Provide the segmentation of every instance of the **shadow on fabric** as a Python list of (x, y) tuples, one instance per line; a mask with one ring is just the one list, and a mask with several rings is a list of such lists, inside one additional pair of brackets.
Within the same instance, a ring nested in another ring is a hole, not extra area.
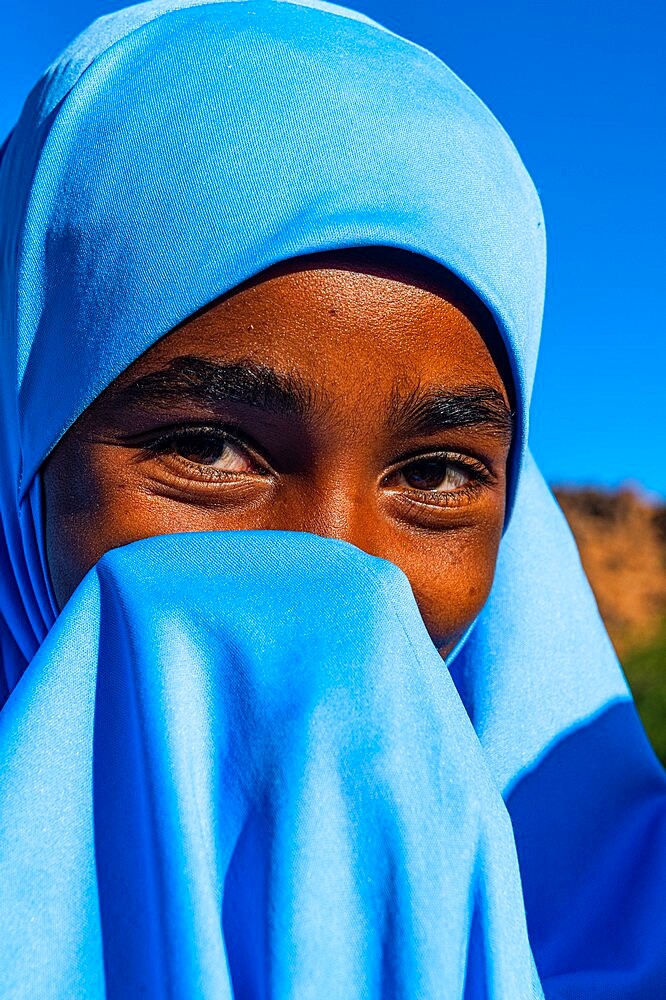
[(666, 996), (663, 974), (663, 887), (666, 883), (666, 779), (644, 733), (632, 702), (615, 703), (592, 720), (565, 735), (530, 772), (519, 779), (506, 801), (513, 823), (521, 870), (531, 943), (547, 997), (593, 1000), (636, 1000)]

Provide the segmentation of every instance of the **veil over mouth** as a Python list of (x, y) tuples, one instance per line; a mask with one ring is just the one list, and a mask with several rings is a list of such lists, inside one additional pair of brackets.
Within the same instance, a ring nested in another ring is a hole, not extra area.
[[(253, 576), (226, 574), (175, 620), (195, 614), (195, 675), (210, 678), (208, 655), (213, 646), (228, 683), (219, 727), (207, 726), (217, 693), (187, 687), (189, 646), (167, 621), (182, 594), (160, 619), (158, 600), (174, 551), (202, 566), (201, 544), (227, 553), (254, 552), (257, 539), (181, 536), (140, 543), (103, 557), (57, 620), (45, 554), (40, 467), (61, 436), (122, 370), (189, 315), (279, 260), (320, 251), (358, 246), (395, 246), (427, 258), (455, 273), (490, 310), (509, 354), (519, 424), (511, 471), (511, 511), (490, 600), (450, 668), (424, 660), (437, 694), (409, 691), (394, 721), (425, 740), (413, 762), (405, 747), (397, 754), (397, 783), (380, 783), (373, 764), (370, 719), (360, 727), (363, 748), (353, 764), (383, 790), (384, 828), (376, 804), (350, 798), (338, 813), (347, 872), (381, 828), (381, 892), (347, 896), (340, 925), (374, 942), (380, 916), (391, 948), (374, 966), (406, 996), (435, 995), (422, 985), (449, 953), (431, 944), (432, 966), (395, 967), (423, 944), (413, 923), (398, 924), (418, 897), (405, 840), (422, 805), (460, 792), (460, 815), (470, 817), (478, 791), (478, 826), (466, 825), (467, 862), (449, 875), (462, 901), (450, 940), (459, 942), (456, 996), (539, 996), (530, 947), (547, 997), (655, 998), (666, 979), (660, 886), (666, 864), (663, 775), (646, 741), (566, 526), (527, 448), (528, 413), (539, 339), (545, 280), (545, 235), (538, 195), (511, 141), (488, 109), (437, 57), (358, 14), (315, 0), (228, 0), (190, 3), (155, 0), (100, 19), (67, 49), (37, 84), (0, 155), (2, 277), (0, 281), (0, 644), (4, 708), (0, 714), (2, 853), (6, 866), (1, 913), (12, 914), (0, 968), (17, 996), (123, 992), (120, 955), (131, 930), (112, 882), (140, 891), (156, 905), (145, 955), (156, 957), (153, 995), (165, 995), (166, 943), (182, 917), (189, 968), (225, 970), (230, 951), (282, 971), (237, 988), (238, 996), (305, 996), (286, 975), (290, 952), (263, 939), (224, 938), (223, 889), (239, 899), (234, 876), (256, 856), (290, 869), (291, 852), (309, 846), (331, 802), (289, 794), (269, 816), (291, 817), (295, 825), (271, 855), (263, 827), (250, 825), (236, 861), (221, 862), (220, 818), (226, 807), (213, 778), (226, 752), (223, 723), (243, 699), (225, 671), (247, 652), (241, 594)], [(266, 544), (286, 594), (301, 580), (293, 547), (311, 553), (312, 540), (286, 537)], [(322, 596), (304, 590), (296, 608), (278, 613), (266, 588), (259, 618), (276, 629), (305, 620)], [(349, 607), (384, 613), (400, 642), (402, 669), (424, 637), (413, 623), (399, 624), (374, 590), (375, 603)], [(137, 852), (115, 852), (109, 829), (122, 840), (122, 795), (104, 784), (127, 775)], [(205, 611), (213, 594), (236, 609), (239, 634), (208, 631)], [(437, 784), (427, 746), (458, 763), (468, 782)], [(156, 723), (150, 741), (139, 746), (134, 712)], [(187, 894), (202, 876), (212, 880), (193, 914)], [(135, 587), (162, 548), (165, 574), (154, 567), (143, 595)], [(306, 662), (311, 644), (291, 633), (289, 648)], [(300, 914), (311, 931), (319, 918), (305, 896)], [(201, 758), (193, 759), (184, 721), (198, 735)], [(166, 853), (180, 878), (159, 882)], [(29, 827), (39, 862), (28, 864), (24, 837)], [(334, 894), (334, 877), (321, 868), (316, 884)], [(294, 817), (305, 800), (314, 811), (305, 827)], [(358, 656), (375, 655), (357, 628)], [(350, 718), (337, 701), (334, 731)], [(359, 692), (370, 698), (373, 675), (364, 674)], [(273, 717), (262, 699), (258, 731)], [(145, 633), (138, 627), (144, 613), (157, 615)], [(170, 713), (179, 691), (192, 701)], [(44, 892), (57, 871), (61, 893)], [(336, 543), (319, 541), (326, 562)], [(34, 980), (22, 976), (37, 953)], [(210, 777), (203, 801), (192, 791)], [(239, 773), (251, 773), (250, 749)], [(314, 676), (325, 662), (311, 654)], [(192, 979), (178, 996), (198, 992)], [(420, 761), (421, 779), (406, 781)], [(392, 894), (397, 908), (377, 906)], [(340, 592), (327, 607), (345, 606)], [(520, 880), (528, 915), (523, 925)]]

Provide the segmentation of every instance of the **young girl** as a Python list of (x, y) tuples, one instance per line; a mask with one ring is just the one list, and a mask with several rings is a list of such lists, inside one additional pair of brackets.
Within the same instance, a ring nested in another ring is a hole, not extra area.
[(561, 516), (528, 453), (527, 422), (544, 291), (545, 245), (539, 199), (509, 139), (481, 102), (435, 57), (352, 12), (317, 1), (155, 2), (101, 19), (72, 45), (37, 85), (2, 151), (2, 423), (0, 632), (4, 707), (0, 713), (0, 995), (16, 997), (479, 998), (657, 998), (666, 992), (666, 933), (661, 915), (666, 860), (664, 775), (647, 744)]

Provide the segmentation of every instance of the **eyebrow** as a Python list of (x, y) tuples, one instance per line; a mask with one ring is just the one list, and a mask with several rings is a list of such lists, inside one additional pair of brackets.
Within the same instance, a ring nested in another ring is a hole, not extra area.
[(393, 426), (404, 433), (413, 435), (433, 433), (448, 429), (468, 427), (480, 427), (510, 444), (514, 428), (514, 415), (500, 392), (491, 386), (483, 385), (470, 385), (452, 391), (432, 389), (422, 390), (419, 385), (404, 397), (396, 389), (390, 407), (390, 419)]
[[(185, 355), (171, 360), (165, 367), (141, 376), (120, 390), (120, 402), (125, 405), (166, 409), (183, 402), (208, 407), (242, 404), (279, 415), (301, 418), (322, 407), (325, 401), (323, 394), (318, 394), (294, 374), (279, 373), (267, 366), (248, 360), (225, 363), (199, 356)], [(481, 427), (510, 443), (513, 431), (513, 415), (501, 393), (488, 385), (473, 385), (454, 390), (436, 389), (423, 390), (419, 384), (406, 394), (395, 388), (389, 405), (388, 422), (403, 435), (417, 435), (464, 427)]]
[(143, 375), (120, 390), (121, 403), (142, 407), (150, 406), (165, 408), (184, 402), (210, 407), (233, 404), (243, 404), (269, 411), (277, 415), (303, 416), (314, 408), (314, 394), (295, 376), (278, 373), (269, 367), (247, 360), (226, 364), (203, 357), (186, 355), (172, 359), (166, 367)]

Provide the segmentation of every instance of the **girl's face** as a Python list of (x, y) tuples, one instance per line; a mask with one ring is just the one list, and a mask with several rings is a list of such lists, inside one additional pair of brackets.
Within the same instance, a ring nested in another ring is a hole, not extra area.
[(146, 537), (165, 533), (237, 529), (287, 529), (343, 539), (400, 567), (409, 579), (428, 631), (443, 655), (449, 652), (485, 603), (491, 584), (504, 520), (507, 461), (513, 425), (506, 390), (481, 331), (490, 336), (491, 324), (481, 307), (440, 282), (436, 285), (399, 269), (356, 263), (353, 255), (323, 255), (276, 267), (178, 327), (133, 363), (76, 422), (47, 460), (44, 471), (47, 554), (56, 597), (61, 607), (86, 573), (107, 550)]

